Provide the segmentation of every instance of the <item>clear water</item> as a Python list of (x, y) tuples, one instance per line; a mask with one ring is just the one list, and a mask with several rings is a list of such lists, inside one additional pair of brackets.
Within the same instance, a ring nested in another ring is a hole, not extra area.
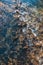
[[(21, 0), (19, 1), (27, 3), (28, 2), (31, 7), (31, 5), (34, 6), (41, 7), (39, 6), (43, 7), (43, 0)], [(10, 3), (11, 5), (12, 1), (13, 0), (0, 0), (1, 1), (6, 3)]]

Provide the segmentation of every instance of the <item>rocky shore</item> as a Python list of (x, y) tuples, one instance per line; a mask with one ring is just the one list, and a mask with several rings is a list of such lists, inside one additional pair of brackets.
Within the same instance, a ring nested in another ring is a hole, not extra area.
[(21, 5), (21, 2), (18, 6), (15, 4), (8, 4), (10, 5), (0, 2), (0, 65), (43, 65), (43, 8), (41, 9), (39, 9), (35, 7), (31, 7), (26, 4), (27, 3), (22, 3)]

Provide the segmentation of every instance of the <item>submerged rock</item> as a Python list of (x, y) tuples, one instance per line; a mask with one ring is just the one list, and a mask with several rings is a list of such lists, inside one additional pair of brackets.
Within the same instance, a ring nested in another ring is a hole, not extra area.
[(21, 3), (21, 5), (19, 2), (20, 6), (17, 6), (17, 4), (15, 5), (14, 3), (10, 4), (5, 3), (7, 4), (5, 4), (1, 2), (0, 3), (0, 65), (42, 65), (43, 63), (43, 14), (42, 9), (40, 12), (39, 9), (35, 7), (31, 7), (26, 4), (28, 3), (23, 4), (25, 3)]

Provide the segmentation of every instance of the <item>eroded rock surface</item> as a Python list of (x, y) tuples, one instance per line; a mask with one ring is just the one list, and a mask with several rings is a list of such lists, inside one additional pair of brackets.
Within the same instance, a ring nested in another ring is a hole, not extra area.
[(43, 9), (40, 9), (40, 10), (34, 7), (30, 7), (26, 6), (26, 8), (22, 6), (22, 3), (21, 6), (20, 5), (17, 9), (17, 5), (13, 4), (8, 4), (10, 5), (6, 4), (3, 4), (5, 3), (0, 2), (0, 65), (43, 65)]

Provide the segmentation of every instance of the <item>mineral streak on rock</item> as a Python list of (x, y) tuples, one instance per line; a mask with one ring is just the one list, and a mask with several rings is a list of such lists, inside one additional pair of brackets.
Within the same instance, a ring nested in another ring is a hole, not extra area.
[(15, 0), (11, 0), (14, 2), (12, 4), (4, 3), (5, 2), (0, 2), (0, 65), (43, 65), (43, 9), (40, 8), (39, 10), (37, 7), (31, 7), (27, 5), (29, 4), (23, 3), (19, 3), (20, 6), (17, 7), (18, 2), (15, 4), (14, 5)]

